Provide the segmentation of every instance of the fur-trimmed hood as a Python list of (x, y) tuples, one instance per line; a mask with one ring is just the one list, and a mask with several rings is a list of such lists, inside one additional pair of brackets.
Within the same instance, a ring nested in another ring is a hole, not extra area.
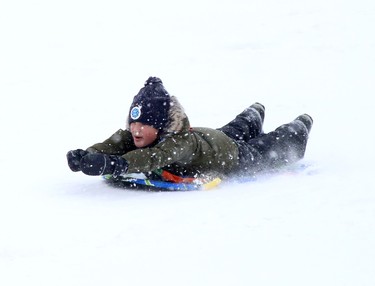
[(170, 108), (168, 112), (168, 122), (164, 129), (161, 131), (166, 134), (174, 133), (179, 133), (183, 131), (188, 131), (190, 128), (190, 123), (188, 118), (184, 110), (184, 109), (178, 100), (175, 96), (171, 96), (170, 107)]

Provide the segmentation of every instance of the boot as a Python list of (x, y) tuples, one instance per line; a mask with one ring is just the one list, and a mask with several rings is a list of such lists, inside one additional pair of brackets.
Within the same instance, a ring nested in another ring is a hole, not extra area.
[(309, 134), (311, 129), (312, 128), (313, 122), (313, 120), (311, 116), (307, 114), (303, 114), (299, 116), (294, 120), (297, 120), (303, 123), (306, 127), (308, 131)]

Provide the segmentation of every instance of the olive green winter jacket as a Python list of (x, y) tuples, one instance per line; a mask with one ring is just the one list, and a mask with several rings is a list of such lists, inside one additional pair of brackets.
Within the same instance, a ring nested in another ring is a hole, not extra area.
[(98, 143), (88, 148), (88, 152), (97, 152), (122, 156), (128, 163), (128, 173), (144, 172), (149, 172), (161, 168), (169, 171), (174, 174), (182, 176), (195, 176), (208, 175), (223, 176), (233, 170), (238, 164), (238, 149), (234, 141), (227, 136), (223, 132), (209, 128), (190, 128), (189, 121), (182, 107), (179, 103), (176, 98), (172, 96), (168, 124), (165, 129), (160, 131), (157, 141), (151, 147), (137, 148), (134, 144), (128, 123), (126, 130), (119, 130), (102, 143)]

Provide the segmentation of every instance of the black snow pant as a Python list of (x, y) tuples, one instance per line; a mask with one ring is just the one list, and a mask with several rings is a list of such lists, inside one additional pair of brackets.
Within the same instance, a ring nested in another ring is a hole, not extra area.
[(275, 169), (297, 161), (304, 157), (309, 132), (304, 123), (299, 120), (295, 120), (287, 124), (282, 125), (272, 132), (267, 133), (263, 133), (264, 110), (261, 112), (251, 106), (241, 113), (233, 120), (226, 125), (219, 129), (236, 142), (239, 150), (239, 162), (238, 167), (235, 171), (236, 174), (246, 176), (255, 174), (259, 172), (267, 171)]

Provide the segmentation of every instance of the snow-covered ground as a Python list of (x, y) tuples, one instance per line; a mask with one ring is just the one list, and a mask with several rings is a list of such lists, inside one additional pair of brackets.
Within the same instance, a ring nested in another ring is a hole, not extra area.
[[(375, 4), (374, 0), (340, 1), (329, 0), (249, 1), (192, 0), (183, 2), (170, 0), (108, 1), (71, 0), (65, 1), (29, 0), (2, 1), (0, 8), (0, 122), (1, 128), (0, 169), (2, 176), (0, 187), (0, 285), (180, 285), (345, 285), (366, 286), (375, 285), (375, 212), (374, 153), (375, 37)], [(244, 184), (223, 184), (213, 191), (167, 193), (130, 191), (110, 188), (98, 178), (70, 172), (65, 157), (67, 150), (87, 147), (106, 138), (124, 125), (131, 100), (149, 75), (161, 77), (168, 91), (180, 98), (194, 126), (220, 127), (253, 102), (258, 101), (267, 106), (265, 130), (269, 131), (307, 111), (315, 119), (304, 163), (312, 165), (311, 172), (288, 176), (283, 175)]]

